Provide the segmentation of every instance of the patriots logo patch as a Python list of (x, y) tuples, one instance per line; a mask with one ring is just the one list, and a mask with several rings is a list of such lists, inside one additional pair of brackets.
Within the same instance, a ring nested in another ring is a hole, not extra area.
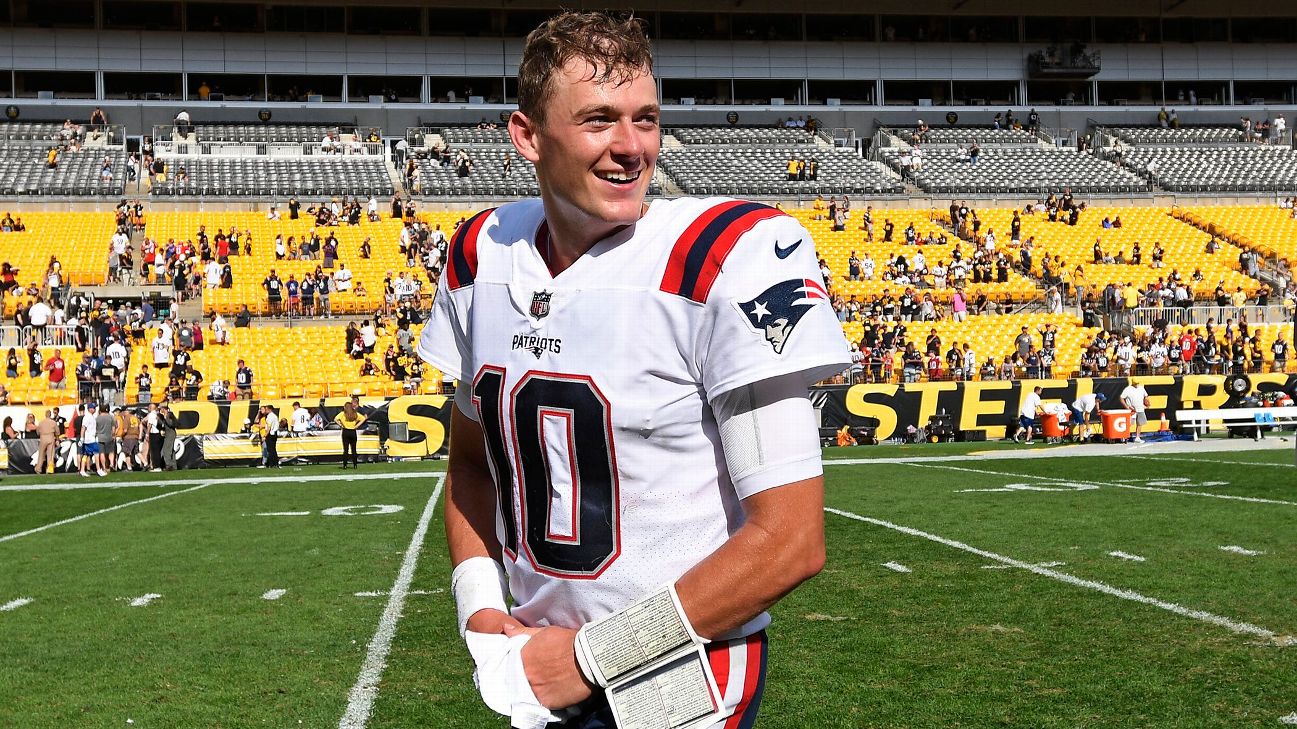
[(799, 278), (780, 282), (767, 289), (752, 300), (741, 302), (737, 305), (753, 328), (762, 333), (777, 355), (781, 354), (794, 328), (810, 308), (820, 302), (826, 302), (830, 299), (822, 284), (816, 280)]

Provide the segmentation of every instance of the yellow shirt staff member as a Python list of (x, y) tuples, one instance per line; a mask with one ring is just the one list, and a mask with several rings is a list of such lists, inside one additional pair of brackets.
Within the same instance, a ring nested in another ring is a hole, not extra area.
[(341, 468), (347, 468), (348, 453), (350, 453), (352, 467), (358, 468), (357, 452), (358, 430), (368, 419), (360, 413), (353, 402), (349, 401), (344, 404), (342, 411), (333, 420), (342, 427), (342, 435), (343, 457)]

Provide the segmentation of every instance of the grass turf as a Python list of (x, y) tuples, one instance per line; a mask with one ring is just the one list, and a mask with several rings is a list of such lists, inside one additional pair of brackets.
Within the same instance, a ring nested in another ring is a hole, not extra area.
[[(207, 482), (202, 489), (112, 511), (0, 543), (0, 604), (27, 596), (33, 603), (0, 614), (0, 727), (104, 726), (165, 727), (337, 726), (387, 598), (353, 594), (390, 588), (442, 463), (399, 463), (361, 468), (365, 480), (323, 480), (352, 473), (326, 467), (186, 472), (180, 484), (169, 474), (120, 475), (112, 479), (169, 484), (73, 491), (0, 491), (0, 535)], [(777, 605), (762, 727), (987, 727), (1272, 726), (1297, 707), (1289, 685), (1297, 670), (1297, 644), (1243, 633), (1018, 569), (983, 569), (996, 561), (896, 529), (827, 514), (829, 560), (825, 572)], [(1194, 454), (1184, 456), (1088, 457), (909, 464), (878, 462), (826, 466), (827, 506), (1027, 562), (1065, 562), (1053, 570), (1287, 635), (1297, 632), (1290, 568), (1297, 562), (1297, 474), (1288, 451)], [(385, 669), (370, 728), (503, 726), (476, 698), (448, 594), (410, 595)], [(449, 574), (439, 508), (423, 544), (412, 590), (433, 592), (446, 586)], [(946, 455), (994, 449), (995, 443), (970, 448), (850, 449), (849, 456)], [(326, 507), (371, 504), (400, 505), (394, 514), (323, 516)], [(1292, 504), (1225, 500), (1195, 493), (1249, 496)], [(163, 596), (144, 607), (130, 607), (127, 599), (153, 592)], [(1219, 550), (1234, 544), (1265, 554), (1247, 556)], [(1112, 550), (1145, 557), (1144, 563), (1112, 558)], [(289, 591), (277, 601), (260, 598), (273, 587)], [(280, 511), (310, 511), (301, 517), (255, 515)], [(882, 567), (888, 561), (908, 566), (909, 574)]]

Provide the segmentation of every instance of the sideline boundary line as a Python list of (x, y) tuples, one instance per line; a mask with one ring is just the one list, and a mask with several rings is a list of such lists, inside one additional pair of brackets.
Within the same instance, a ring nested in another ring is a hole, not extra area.
[[(1294, 469), (1294, 464), (1280, 463), (1256, 462), (1193, 458), (1187, 458), (1176, 456), (1167, 457), (1131, 455), (1126, 457), (1142, 460), (1171, 463), (1186, 461), (1194, 463), (1206, 463), (1235, 466), (1252, 466)], [(1185, 454), (1190, 456), (1193, 454)]]
[(0, 536), (0, 543), (12, 540), (92, 517), (132, 506), (146, 503), (181, 494), (192, 492), (209, 486), (211, 482), (203, 482), (189, 488), (173, 491), (150, 497), (116, 505), (65, 519), (17, 533)]
[[(253, 484), (267, 482), (322, 482), (391, 479), (400, 475), (409, 475), (410, 472), (390, 471), (361, 474), (331, 474), (295, 476), (287, 475), (266, 475), (223, 478), (202, 479), (203, 483), (210, 485), (235, 484)], [(50, 491), (144, 487), (164, 487), (192, 483), (195, 479), (172, 479), (152, 481), (124, 481), (120, 482), (84, 481), (72, 481), (57, 483), (41, 483), (6, 485), (0, 485), (0, 492), (11, 491)], [(443, 475), (445, 470), (422, 472), (434, 476)]]
[(938, 469), (998, 476), (1011, 479), (1024, 478), (1042, 481), (1072, 483), (1100, 487), (1105, 487), (1205, 497), (1246, 502), (1292, 506), (1297, 506), (1297, 502), (1257, 497), (1240, 496), (1200, 491), (1191, 491), (1149, 486), (1139, 486), (1112, 482), (1094, 481), (987, 470), (927, 463), (906, 463), (907, 466)]
[(1269, 640), (1275, 639), (1276, 634), (1266, 628), (1147, 596), (1136, 592), (1050, 569), (985, 550), (957, 541), (909, 527), (825, 506), (825, 511), (842, 517), (882, 527), (931, 541), (1029, 572), (1074, 586), (1096, 591), (1113, 597), (1159, 608), (1178, 615), (1218, 626), (1237, 634), (1249, 635)]
[(376, 631), (368, 646), (366, 656), (356, 681), (349, 693), (347, 708), (338, 725), (339, 729), (364, 729), (371, 715), (374, 702), (395, 634), (414, 575), (419, 555), (426, 537), (427, 531), (445, 482), (445, 473), (438, 474), (436, 486), (424, 509), (405, 554)]

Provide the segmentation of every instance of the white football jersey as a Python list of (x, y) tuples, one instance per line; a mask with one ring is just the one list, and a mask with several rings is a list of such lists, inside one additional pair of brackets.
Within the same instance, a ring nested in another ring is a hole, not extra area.
[(170, 361), (171, 349), (169, 341), (161, 337), (156, 337), (152, 343), (153, 357), (155, 364), (165, 364)]
[[(732, 389), (779, 376), (799, 376), (808, 385), (849, 366), (849, 351), (820, 276), (813, 240), (796, 220), (764, 205), (734, 200), (685, 198), (654, 202), (638, 223), (600, 242), (561, 274), (552, 277), (540, 250), (548, 250), (548, 230), (539, 200), (520, 201), (470, 217), (453, 234), (432, 314), (420, 337), (419, 355), (461, 384), (457, 405), (482, 426), (497, 491), (497, 537), (502, 545), (516, 617), (526, 624), (576, 627), (625, 607), (682, 575), (721, 546), (744, 522), (740, 500), (750, 495), (731, 481), (710, 403)], [(770, 622), (764, 614), (727, 638), (752, 633)]]

